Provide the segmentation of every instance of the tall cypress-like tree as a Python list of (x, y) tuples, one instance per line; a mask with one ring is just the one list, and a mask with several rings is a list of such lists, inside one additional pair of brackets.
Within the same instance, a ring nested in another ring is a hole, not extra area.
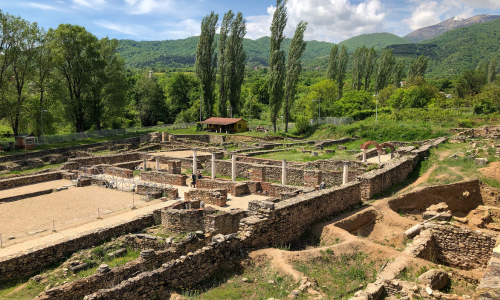
[(270, 115), (274, 132), (276, 132), (276, 120), (282, 103), (284, 92), (283, 84), (285, 79), (286, 72), (285, 57), (285, 53), (281, 45), (285, 37), (284, 32), (288, 17), (286, 6), (287, 0), (277, 0), (276, 9), (273, 16), (273, 20), (271, 26), (270, 52), (269, 63), (269, 97)]
[(338, 66), (338, 74), (337, 78), (338, 90), (338, 96), (339, 100), (342, 97), (343, 93), (343, 87), (345, 79), (347, 69), (348, 57), (348, 48), (344, 45), (343, 45), (340, 52)]
[(214, 40), (217, 29), (218, 15), (212, 11), (210, 14), (203, 18), (201, 25), (201, 32), (198, 43), (196, 55), (195, 70), (201, 84), (202, 94), (202, 102), (203, 118), (208, 118), (212, 116), (212, 110), (215, 100), (215, 87), (217, 67), (217, 55), (215, 52), (217, 46)]
[(375, 89), (376, 93), (385, 87), (386, 87), (389, 82), (390, 76), (393, 69), (395, 63), (395, 59), (393, 55), (392, 49), (382, 51), (378, 64), (378, 67), (376, 77)]
[(365, 91), (368, 91), (373, 73), (374, 72), (377, 59), (377, 55), (375, 50), (374, 47), (373, 47), (368, 50), (367, 49), (367, 54), (364, 73), (364, 85)]
[(492, 83), (495, 81), (496, 77), (496, 73), (498, 65), (498, 62), (496, 58), (492, 60), (491, 59), (488, 69), (488, 83)]
[(331, 49), (330, 53), (329, 58), (327, 73), (327, 78), (333, 80), (337, 81), (338, 67), (339, 47), (338, 45), (334, 44)]
[(230, 26), (230, 35), (227, 42), (227, 46), (225, 51), (226, 63), (226, 87), (225, 89), (228, 94), (228, 101), (232, 114), (236, 112), (239, 104), (241, 91), (241, 87), (243, 83), (245, 72), (246, 54), (243, 47), (243, 41), (246, 34), (246, 23), (241, 12), (239, 12)]
[(353, 91), (354, 90), (360, 90), (363, 83), (363, 79), (366, 66), (366, 62), (368, 49), (367, 50), (366, 46), (361, 46), (363, 47), (358, 47), (355, 51), (353, 55), (352, 78)]
[(410, 82), (416, 77), (424, 77), (428, 66), (428, 59), (422, 55), (416, 59), (412, 60), (410, 63), (408, 73), (408, 81)]
[(401, 86), (400, 83), (404, 76), (404, 69), (406, 64), (405, 61), (401, 61), (403, 60), (399, 61), (395, 64), (393, 74), (393, 82), (394, 86), (398, 88)]
[(218, 48), (218, 67), (219, 95), (219, 111), (218, 115), (221, 117), (227, 117), (227, 107), (228, 95), (226, 79), (227, 67), (228, 62), (227, 61), (226, 52), (227, 44), (227, 40), (232, 22), (233, 22), (234, 14), (231, 10), (224, 14), (224, 16), (220, 30), (220, 34)]
[(285, 132), (288, 132), (289, 112), (295, 96), (297, 90), (297, 86), (302, 68), (301, 59), (302, 55), (306, 48), (306, 44), (307, 44), (304, 40), (304, 36), (308, 23), (301, 21), (298, 25), (296, 29), (295, 33), (290, 46), (287, 65), (287, 72), (285, 84), (284, 118), (285, 126)]

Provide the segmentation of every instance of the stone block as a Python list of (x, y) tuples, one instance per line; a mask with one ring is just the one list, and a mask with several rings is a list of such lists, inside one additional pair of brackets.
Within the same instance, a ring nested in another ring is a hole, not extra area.
[(475, 158), (475, 164), (481, 166), (486, 165), (488, 162), (489, 161), (485, 158)]
[(443, 288), (447, 285), (449, 279), (446, 271), (435, 269), (433, 269), (428, 271), (423, 274), (418, 278), (418, 282), (419, 282), (425, 285), (429, 285), (432, 290), (439, 290)]

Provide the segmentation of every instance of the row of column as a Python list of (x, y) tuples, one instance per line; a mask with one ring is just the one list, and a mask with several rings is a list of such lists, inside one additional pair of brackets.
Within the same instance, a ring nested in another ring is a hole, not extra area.
[[(236, 154), (231, 152), (231, 179), (233, 182), (236, 181)], [(350, 162), (345, 160), (343, 163), (343, 184), (348, 184), (348, 170)], [(286, 186), (286, 181), (287, 173), (286, 168), (287, 164), (286, 159), (282, 159), (282, 184)], [(215, 153), (212, 153), (212, 163), (211, 178), (215, 180), (216, 170), (216, 160)], [(193, 148), (193, 174), (197, 173), (197, 148)], [(158, 167), (158, 158), (157, 160), (157, 169)], [(364, 154), (363, 156), (364, 160), (365, 158)]]
[[(362, 149), (363, 156), (362, 161), (363, 162), (367, 162), (366, 157), (366, 149)], [(380, 159), (382, 152), (382, 150), (377, 150), (378, 158), (378, 162), (380, 165), (381, 161)], [(391, 152), (391, 159), (395, 158), (394, 157), (394, 154), (392, 150)]]

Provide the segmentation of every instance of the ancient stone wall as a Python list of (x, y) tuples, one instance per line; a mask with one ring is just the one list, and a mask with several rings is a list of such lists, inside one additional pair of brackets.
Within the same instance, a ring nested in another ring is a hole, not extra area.
[(129, 144), (138, 144), (140, 139), (139, 137), (132, 137), (134, 138), (129, 138), (112, 141), (107, 142), (82, 145), (67, 147), (58, 148), (47, 150), (36, 151), (32, 151), (25, 153), (0, 157), (0, 163), (11, 161), (18, 161), (30, 159), (34, 158), (38, 158), (52, 154), (59, 154), (67, 152), (76, 151), (80, 151), (99, 146), (111, 146), (115, 144), (120, 144), (124, 143)]
[(218, 211), (214, 214), (210, 214), (206, 215), (205, 225), (204, 232), (213, 232), (213, 234), (229, 234), (238, 232), (239, 228), (240, 221), (246, 216), (246, 211), (239, 209), (233, 209), (229, 212), (223, 211)]
[(222, 207), (226, 206), (227, 197), (228, 191), (225, 189), (205, 189), (199, 188), (197, 189), (193, 189), (188, 191), (184, 193), (184, 200), (187, 201), (194, 200), (194, 199), (202, 201), (208, 204), (214, 205)]
[(150, 181), (158, 183), (168, 184), (182, 186), (186, 186), (186, 184), (187, 176), (178, 174), (170, 174), (163, 172), (142, 172), (141, 175), (141, 180), (144, 181)]
[(221, 189), (226, 190), (233, 196), (238, 196), (250, 193), (247, 182), (239, 182), (241, 181), (234, 182), (226, 180), (214, 180), (206, 178), (202, 179), (197, 179), (196, 183), (196, 187), (198, 188), (213, 189), (211, 190), (217, 189)]
[(432, 234), (434, 242), (433, 250), (436, 260), (445, 265), (470, 270), (468, 269), (484, 268), (486, 267), (495, 247), (497, 236), (491, 234), (474, 231), (464, 228), (458, 228), (451, 226), (437, 226), (432, 228)]
[(35, 197), (52, 193), (55, 190), (53, 189), (49, 189), (47, 190), (39, 191), (25, 194), (8, 197), (2, 198), (0, 198), (0, 203), (5, 202), (12, 202), (21, 200), (29, 198)]
[(161, 211), (162, 225), (165, 229), (171, 232), (179, 233), (192, 232), (205, 229), (205, 216), (210, 214), (214, 214), (215, 210), (209, 206), (205, 208), (193, 209), (165, 209)]
[(0, 190), (3, 190), (21, 186), (53, 180), (57, 180), (62, 179), (62, 174), (61, 170), (56, 172), (52, 172), (39, 174), (31, 176), (25, 176), (12, 178), (8, 179), (0, 180)]
[(197, 134), (189, 135), (185, 134), (183, 135), (179, 135), (175, 134), (175, 139), (185, 139), (197, 141), (207, 143), (214, 143), (219, 144), (225, 142), (225, 136), (221, 135), (195, 135)]
[(442, 202), (446, 203), (452, 212), (459, 212), (468, 213), (472, 210), (476, 209), (479, 205), (486, 205), (482, 199), (479, 180), (471, 180), (445, 185), (425, 187), (421, 187), (409, 192), (390, 200), (388, 203), (389, 207), (395, 211), (404, 210), (409, 210), (418, 209), (423, 211), (430, 206), (438, 204)]
[[(260, 158), (251, 157), (243, 156), (238, 155), (236, 158), (237, 162), (251, 163), (252, 164), (267, 165), (282, 166), (282, 160), (275, 160)], [(303, 163), (291, 162), (287, 161), (287, 166), (293, 166), (295, 167), (303, 165)]]
[(342, 139), (334, 140), (324, 140), (316, 143), (315, 146), (318, 147), (327, 147), (327, 146), (343, 144), (353, 141), (357, 140), (353, 138), (340, 138)]
[(78, 164), (79, 167), (92, 166), (102, 164), (108, 164), (112, 165), (113, 164), (126, 162), (135, 161), (142, 159), (144, 153), (138, 152), (133, 153), (128, 153), (109, 155), (95, 156), (91, 157), (75, 158), (68, 159), (68, 163), (63, 165), (63, 169), (74, 169), (74, 165)]
[(88, 248), (112, 237), (121, 235), (124, 233), (135, 232), (154, 225), (155, 223), (154, 213), (136, 217), (130, 220), (120, 222), (111, 226), (97, 229), (83, 233), (68, 239), (49, 244), (20, 253), (5, 257), (0, 258), (0, 281), (9, 280), (28, 276), (61, 259), (82, 248)]
[[(339, 170), (343, 170), (343, 161), (339, 160), (327, 159), (329, 160), (318, 160), (304, 163), (302, 168), (309, 169), (316, 169), (326, 171)], [(371, 163), (363, 163), (360, 161), (350, 161), (350, 169), (354, 169), (363, 168), (367, 166), (372, 165)]]

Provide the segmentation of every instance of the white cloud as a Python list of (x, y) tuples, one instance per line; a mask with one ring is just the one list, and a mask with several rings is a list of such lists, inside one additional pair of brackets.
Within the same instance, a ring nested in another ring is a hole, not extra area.
[(52, 10), (53, 11), (66, 11), (62, 8), (61, 8), (53, 6), (42, 4), (30, 2), (29, 1), (28, 5), (35, 8), (48, 11)]
[(173, 13), (178, 11), (177, 5), (176, 1), (172, 0), (125, 0), (127, 7), (126, 9), (129, 14), (146, 14), (154, 12), (157, 13)]
[(97, 25), (113, 31), (122, 33), (130, 35), (138, 36), (140, 33), (146, 31), (144, 30), (149, 31), (147, 27), (139, 25), (132, 25), (134, 26), (120, 24), (111, 22), (104, 20), (100, 20), (102, 21), (95, 21), (93, 22)]
[(72, 2), (78, 6), (81, 6), (94, 9), (99, 9), (106, 5), (106, 1), (104, 0), (71, 0)]
[(415, 8), (412, 14), (409, 18), (403, 19), (402, 22), (407, 25), (413, 30), (437, 24), (444, 20), (457, 16), (463, 18), (468, 18), (474, 15), (474, 7), (464, 6), (457, 0), (444, 0), (440, 2), (436, 1), (423, 1), (421, 2), (414, 0), (411, 2), (418, 2), (419, 6)]
[[(289, 15), (288, 24), (286, 30), (287, 37), (292, 37), (297, 24), (302, 20), (309, 23), (306, 33), (306, 40), (317, 40), (337, 42), (353, 36), (368, 33), (378, 32), (382, 30), (382, 23), (385, 17), (383, 11), (383, 5), (380, 0), (368, 0), (358, 4), (354, 4), (347, 0), (312, 0), (308, 1), (298, 0), (289, 0), (287, 7)], [(248, 37), (253, 38), (257, 38), (270, 35), (269, 30), (275, 8), (271, 6), (267, 10), (268, 15), (247, 17), (248, 25), (247, 24)]]
[(498, 0), (460, 0), (463, 2), (474, 6), (475, 7), (480, 7), (489, 8), (493, 9), (500, 8), (500, 1)]

